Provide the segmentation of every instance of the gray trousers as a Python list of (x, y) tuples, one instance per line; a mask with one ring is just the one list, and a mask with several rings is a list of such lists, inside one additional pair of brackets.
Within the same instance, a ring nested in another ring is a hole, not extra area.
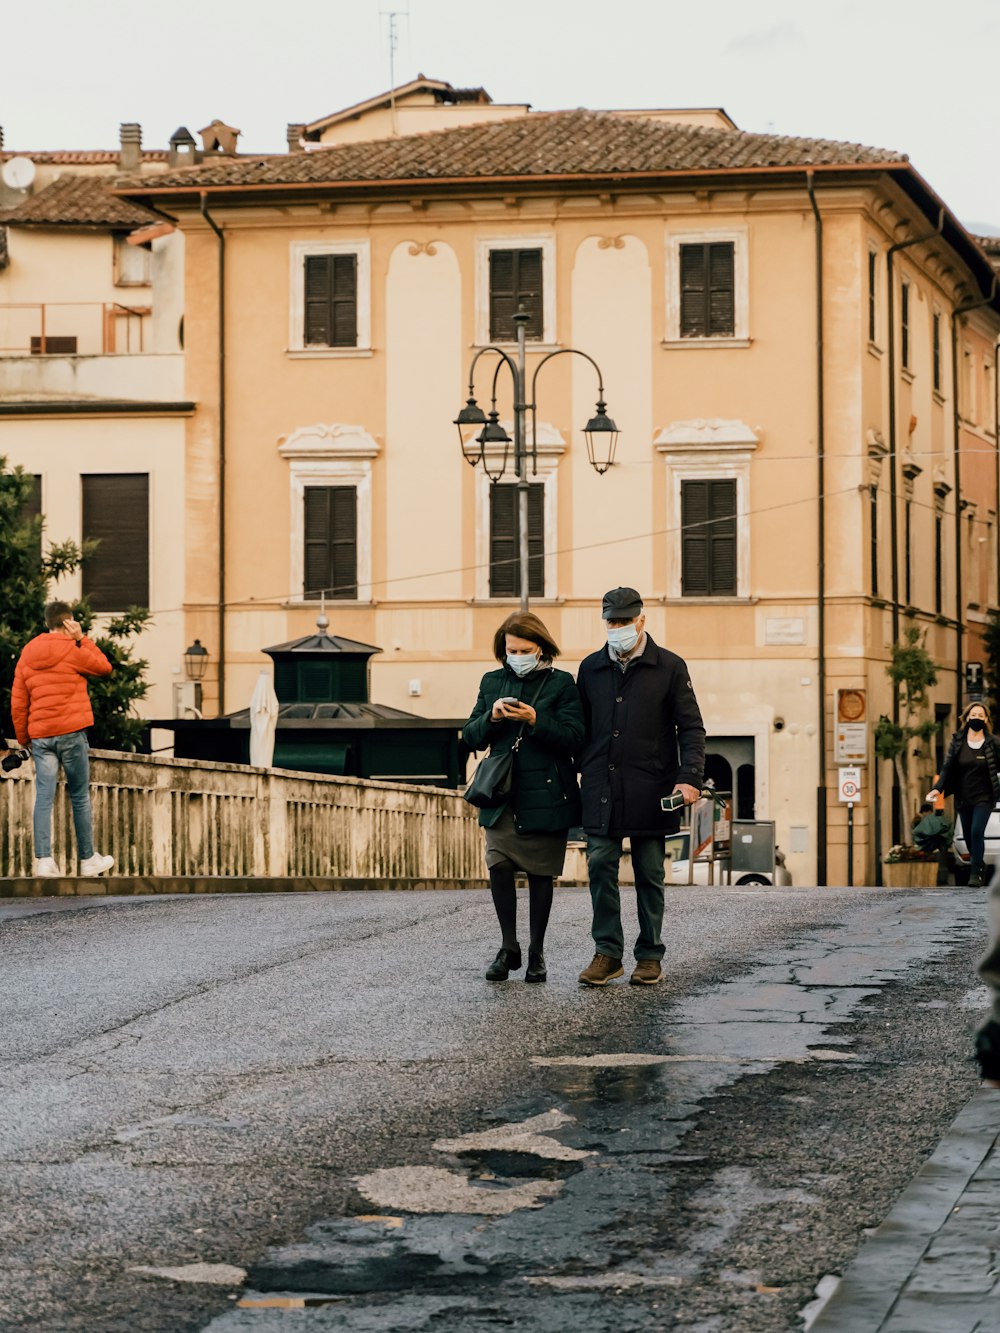
[[(622, 959), (624, 952), (624, 936), (622, 923), (618, 876), (624, 839), (588, 834), (587, 843), (588, 868), (593, 914), (592, 934), (597, 952), (613, 959)], [(639, 935), (633, 953), (637, 960), (662, 958), (665, 950), (661, 937), (664, 908), (664, 873), (665, 841), (663, 836), (632, 836), (630, 840), (636, 892)]]

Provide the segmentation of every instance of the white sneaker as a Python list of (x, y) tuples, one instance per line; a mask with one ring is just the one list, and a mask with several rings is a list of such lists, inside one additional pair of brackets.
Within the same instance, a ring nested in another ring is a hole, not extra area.
[(112, 856), (95, 853), (92, 857), (80, 862), (80, 873), (82, 877), (96, 877), (102, 875), (114, 865), (114, 860)]
[(62, 877), (62, 871), (52, 856), (43, 858), (35, 858), (33, 868), (33, 873), (34, 877)]

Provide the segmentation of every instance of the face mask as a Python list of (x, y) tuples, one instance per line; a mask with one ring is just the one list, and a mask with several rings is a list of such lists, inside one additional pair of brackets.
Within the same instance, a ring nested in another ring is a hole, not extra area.
[(969, 730), (979, 733), (985, 730), (985, 723), (983, 719), (979, 718), (971, 718), (968, 723)]
[(640, 636), (640, 630), (633, 624), (617, 627), (609, 627), (607, 631), (607, 640), (610, 647), (618, 653), (628, 653), (638, 644)]
[(506, 661), (511, 670), (520, 678), (531, 672), (539, 663), (539, 654), (507, 654)]

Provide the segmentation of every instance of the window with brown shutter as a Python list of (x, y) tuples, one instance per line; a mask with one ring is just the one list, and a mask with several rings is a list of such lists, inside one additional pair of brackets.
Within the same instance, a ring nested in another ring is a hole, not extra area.
[(78, 340), (76, 336), (64, 336), (46, 335), (44, 338), (40, 336), (30, 336), (30, 355), (76, 355), (78, 346)]
[(682, 532), (681, 537), (682, 556), (681, 587), (683, 596), (735, 596), (737, 592), (737, 499), (736, 480), (732, 478), (681, 481)]
[(356, 599), (358, 595), (357, 578), (357, 490), (352, 486), (306, 487), (304, 494), (304, 598), (318, 600), (323, 594), (329, 599)]
[(941, 392), (941, 314), (936, 312), (932, 315), (932, 356), (933, 378), (933, 390)]
[(306, 346), (353, 347), (357, 345), (357, 256), (353, 254), (306, 255), (304, 270), (304, 342)]
[(85, 561), (82, 568), (83, 592), (95, 612), (121, 612), (133, 606), (149, 607), (149, 479), (146, 473), (138, 474), (91, 474), (82, 476), (82, 533), (85, 540), (97, 539), (99, 544), (94, 554)]
[[(518, 501), (518, 486), (509, 484), (493, 484), (490, 489), (490, 567), (489, 584), (491, 597), (520, 597), (520, 581)], [(544, 485), (540, 483), (529, 484), (528, 505), (529, 593), (534, 599), (545, 595), (544, 561)]]
[(539, 340), (543, 337), (542, 249), (491, 249), (489, 258), (490, 340), (496, 342), (516, 342), (516, 327), (513, 317), (522, 304), (529, 318), (524, 331), (527, 340)]
[(681, 244), (680, 249), (680, 264), (681, 304), (680, 333), (683, 338), (710, 337), (732, 337), (735, 332), (735, 247), (733, 242), (714, 242), (706, 244)]
[(901, 364), (904, 369), (910, 369), (910, 284), (904, 280), (901, 289)]
[(868, 257), (868, 340), (872, 343), (876, 342), (877, 320), (877, 261), (878, 257), (876, 251), (870, 250)]

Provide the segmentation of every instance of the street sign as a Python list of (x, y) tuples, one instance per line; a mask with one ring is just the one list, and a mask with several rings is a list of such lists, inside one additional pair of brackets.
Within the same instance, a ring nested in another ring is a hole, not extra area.
[(868, 742), (867, 701), (865, 689), (837, 689), (834, 693), (834, 736), (835, 762), (839, 765), (863, 765), (868, 763)]
[(856, 766), (838, 768), (839, 784), (839, 800), (843, 803), (855, 804), (860, 800), (861, 782), (861, 769)]
[(965, 665), (965, 680), (966, 692), (971, 701), (981, 700), (984, 692), (984, 671), (982, 663), (969, 661)]

